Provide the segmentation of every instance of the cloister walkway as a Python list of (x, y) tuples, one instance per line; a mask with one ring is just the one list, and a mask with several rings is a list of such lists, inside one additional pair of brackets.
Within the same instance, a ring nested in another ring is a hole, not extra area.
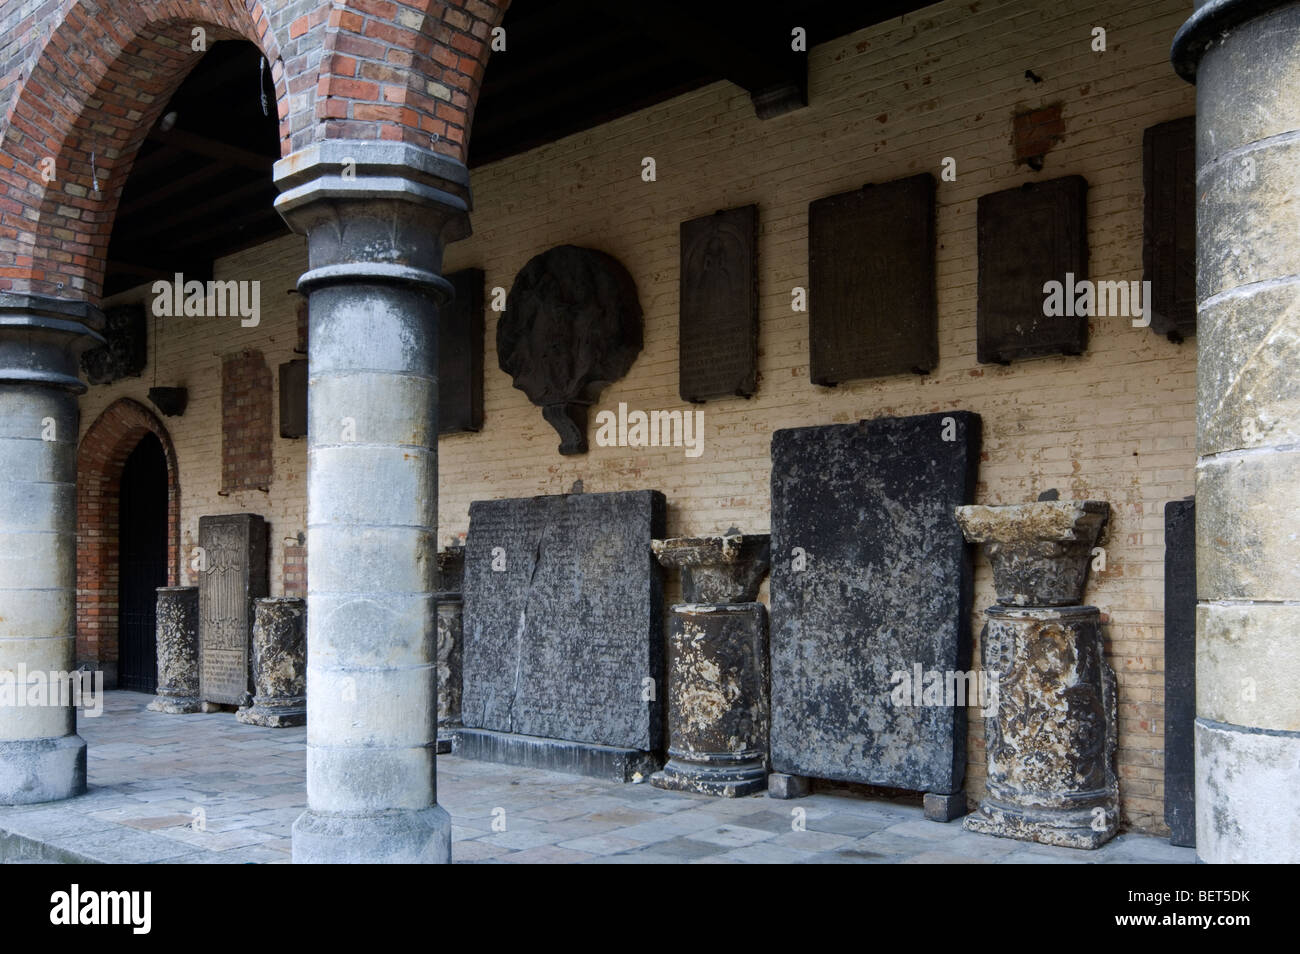
[[(964, 832), (957, 821), (943, 826), (923, 819), (920, 805), (824, 793), (788, 803), (761, 796), (729, 800), (660, 791), (646, 784), (628, 785), (444, 756), (438, 759), (438, 797), (453, 819), (453, 859), (458, 862), (589, 863), (1193, 863), (1194, 852), (1151, 836), (1124, 834), (1095, 852), (1035, 845)], [(65, 802), (0, 809), (0, 860), (129, 863), (289, 863), (292, 821), (305, 809), (305, 728), (270, 729), (239, 724), (230, 712), (173, 716), (145, 710), (152, 696), (121, 691), (107, 693), (102, 717), (79, 719), (79, 732), (88, 744), (89, 793)]]

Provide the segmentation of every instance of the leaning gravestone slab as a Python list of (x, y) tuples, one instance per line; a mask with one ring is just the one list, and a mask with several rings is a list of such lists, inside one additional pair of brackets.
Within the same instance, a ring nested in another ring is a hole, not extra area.
[(268, 524), (261, 516), (246, 514), (200, 517), (199, 526), (200, 545), (206, 565), (199, 578), (200, 695), (205, 702), (246, 705), (250, 694), (250, 650), (254, 600), (268, 595)]
[(1196, 834), (1195, 809), (1194, 737), (1196, 682), (1196, 552), (1194, 499), (1167, 502), (1165, 510), (1165, 593), (1164, 616), (1165, 634), (1165, 819), (1170, 829), (1171, 844), (1194, 847)]
[[(580, 494), (472, 502), (464, 572), (464, 637), (461, 754), (476, 744), (472, 729), (646, 752), (662, 747), (661, 717), (663, 630), (662, 583), (649, 542), (663, 535), (666, 510), (664, 496), (656, 491)], [(492, 744), (499, 753), (506, 742), (496, 738)]]
[(771, 740), (772, 769), (776, 772), (946, 794), (961, 790), (965, 765), (965, 708), (956, 704), (931, 705), (922, 692), (905, 693), (896, 702), (897, 673), (920, 674), (928, 687), (970, 667), (971, 558), (952, 509), (972, 500), (980, 450), (980, 417), (970, 412), (951, 412), (777, 431), (772, 441)]

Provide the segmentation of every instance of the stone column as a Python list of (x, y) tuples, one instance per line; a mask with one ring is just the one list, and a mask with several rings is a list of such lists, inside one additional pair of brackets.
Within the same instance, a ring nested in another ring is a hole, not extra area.
[(86, 303), (23, 293), (0, 292), (0, 608), (0, 683), (7, 683), (12, 696), (0, 704), (0, 804), (9, 805), (57, 800), (84, 793), (86, 782), (86, 745), (76, 732), (76, 713), (71, 705), (18, 706), (18, 692), (26, 699), (26, 683), (38, 680), (69, 682), (60, 675), (75, 669), (76, 455), (78, 436), (77, 395), (86, 390), (78, 375), (80, 353), (103, 340), (97, 332), (103, 325), (103, 314)]
[(307, 655), (306, 632), (306, 600), (294, 597), (266, 597), (255, 600), (252, 636), (252, 663), (254, 694), (251, 705), (237, 711), (236, 718), (241, 723), (270, 727), (302, 726), (306, 723), (306, 675)]
[(201, 712), (199, 669), (199, 589), (194, 586), (181, 587), (162, 587), (157, 589), (156, 634), (158, 682), (156, 693), (158, 698), (148, 705), (148, 710), (174, 714)]
[(307, 236), (309, 268), (298, 284), (309, 300), (308, 563), (308, 809), (293, 826), (293, 860), (302, 863), (445, 863), (450, 861), (450, 817), (436, 804), (436, 674), (433, 585), (437, 486), (437, 316), (452, 287), (440, 274), (444, 242), (467, 235), (468, 173), (463, 165), (423, 149), (396, 142), (326, 141), (277, 162), (278, 209), (293, 229)]
[(1173, 61), (1180, 74), (1197, 84), (1197, 282), (1198, 358), (1196, 522), (1197, 526), (1196, 845), (1198, 856), (1206, 862), (1300, 863), (1300, 816), (1294, 804), (1300, 778), (1300, 495), (1300, 133), (1300, 4), (1251, 0), (1201, 0), (1174, 40)]
[(672, 607), (668, 649), (666, 694), (670, 757), (663, 770), (652, 775), (650, 783), (659, 788), (738, 798), (763, 790), (767, 786), (769, 713), (768, 676), (768, 627), (765, 607), (755, 599), (769, 562), (769, 535), (743, 535), (733, 531), (722, 537), (669, 539), (651, 543), (662, 566), (681, 568), (683, 602)]
[(461, 704), (463, 689), (463, 582), (465, 550), (463, 546), (452, 546), (438, 553), (435, 597), (437, 602), (438, 730), (438, 754), (452, 752), (454, 731), (462, 725)]
[(987, 623), (981, 642), (985, 680), (993, 680), (990, 702), (995, 711), (985, 714), (987, 777), (985, 798), (963, 824), (967, 830), (1067, 847), (1097, 848), (1116, 834), (1119, 813), (1118, 784), (1113, 762), (1117, 738), (1116, 677), (1105, 659), (1099, 609), (1081, 604), (1094, 546), (1108, 518), (1109, 503), (1093, 501), (1043, 501), (1014, 507), (963, 506), (955, 512), (968, 542), (983, 543), (992, 565), (998, 605), (986, 609)]

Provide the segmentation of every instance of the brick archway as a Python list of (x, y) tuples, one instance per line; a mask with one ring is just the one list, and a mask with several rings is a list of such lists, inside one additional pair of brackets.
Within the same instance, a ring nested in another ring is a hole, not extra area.
[(78, 664), (85, 663), (115, 673), (118, 656), (119, 513), (122, 472), (128, 456), (148, 432), (157, 436), (166, 458), (168, 479), (167, 556), (167, 583), (171, 586), (179, 585), (179, 474), (174, 446), (165, 426), (147, 407), (131, 399), (122, 398), (110, 405), (87, 430), (78, 451), (77, 510), (77, 547), (76, 648)]

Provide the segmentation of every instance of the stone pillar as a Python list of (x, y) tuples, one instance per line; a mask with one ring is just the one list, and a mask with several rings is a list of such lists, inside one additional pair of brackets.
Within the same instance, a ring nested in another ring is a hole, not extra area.
[(769, 713), (768, 676), (768, 627), (765, 607), (755, 599), (769, 562), (769, 535), (742, 535), (733, 530), (723, 537), (669, 539), (651, 543), (662, 566), (681, 568), (683, 602), (672, 607), (668, 647), (666, 696), (669, 737), (669, 759), (662, 771), (652, 774), (651, 783), (658, 788), (738, 798), (763, 790), (767, 786)]
[(252, 639), (252, 668), (254, 692), (251, 706), (239, 709), (235, 716), (240, 723), (270, 727), (300, 726), (306, 724), (306, 676), (307, 654), (306, 629), (306, 600), (294, 597), (266, 597), (255, 600)]
[(1300, 782), (1300, 558), (1300, 305), (1300, 82), (1300, 4), (1264, 0), (1200, 0), (1173, 42), (1174, 68), (1197, 85), (1197, 285), (1198, 357), (1196, 525), (1198, 610), (1197, 615), (1195, 799), (1197, 854), (1206, 862), (1300, 863), (1300, 815), (1293, 806)]
[(173, 714), (195, 713), (202, 710), (199, 677), (199, 589), (194, 586), (180, 587), (162, 587), (157, 589), (156, 634), (158, 680), (155, 700), (148, 705), (148, 710)]
[(293, 826), (293, 856), (298, 863), (445, 863), (450, 861), (450, 816), (436, 804), (436, 674), (433, 579), (436, 548), (438, 307), (452, 291), (440, 273), (444, 242), (467, 235), (468, 173), (462, 164), (406, 143), (327, 140), (276, 163), (277, 208), (293, 229), (307, 236), (309, 268), (298, 284), (309, 300), (308, 566), (307, 810)]
[(987, 624), (981, 641), (985, 679), (990, 680), (992, 714), (985, 713), (987, 777), (985, 798), (963, 824), (967, 830), (1067, 847), (1097, 848), (1116, 834), (1119, 810), (1118, 783), (1114, 768), (1117, 727), (1116, 680), (1104, 656), (1099, 609), (1081, 604), (1094, 546), (1108, 518), (1109, 503), (1093, 501), (1042, 501), (1016, 507), (963, 506), (955, 511), (967, 541), (983, 544), (992, 565), (998, 605), (986, 609)]
[[(0, 608), (0, 677), (18, 697), (28, 681), (60, 679), (75, 668), (76, 456), (78, 433), (77, 395), (86, 390), (79, 377), (79, 354), (104, 339), (96, 332), (103, 324), (103, 314), (85, 303), (22, 293), (0, 292)], [(0, 805), (54, 801), (84, 793), (86, 783), (86, 745), (76, 732), (76, 714), (72, 706), (35, 706), (0, 704)]]
[(463, 582), (465, 550), (463, 546), (452, 546), (438, 553), (436, 587), (437, 621), (438, 715), (438, 753), (443, 754), (452, 751), (454, 731), (462, 726), (461, 705), (463, 690)]

